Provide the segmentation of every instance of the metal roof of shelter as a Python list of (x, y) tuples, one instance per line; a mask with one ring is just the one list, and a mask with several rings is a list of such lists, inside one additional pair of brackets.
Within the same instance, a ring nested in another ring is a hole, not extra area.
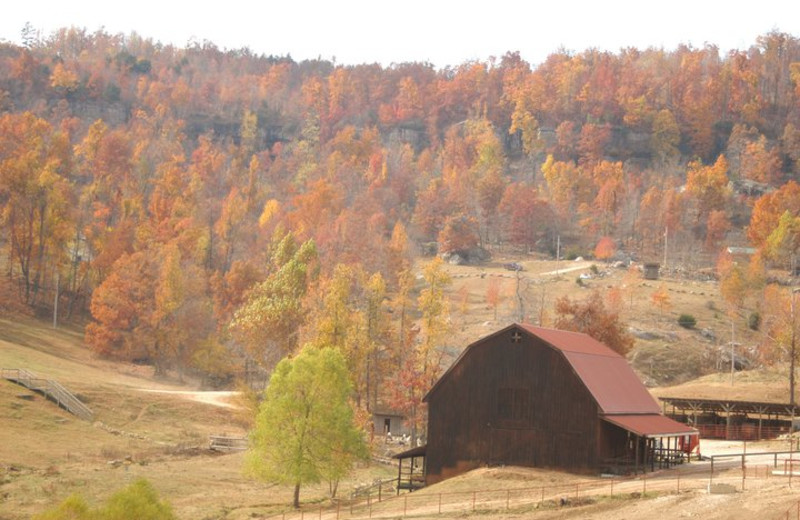
[(418, 446), (402, 452), (393, 455), (392, 458), (397, 459), (405, 459), (419, 457), (425, 457), (427, 449), (427, 444), (422, 446)]
[(658, 398), (666, 405), (671, 405), (682, 410), (690, 410), (694, 412), (717, 412), (771, 415), (791, 417), (796, 417), (800, 416), (800, 405), (785, 403), (707, 399), (691, 398), (665, 397)]
[(669, 437), (681, 437), (687, 435), (698, 435), (698, 430), (659, 414), (645, 415), (638, 414), (636, 415), (620, 414), (622, 415), (605, 415), (601, 417), (604, 420), (642, 437), (658, 438)]

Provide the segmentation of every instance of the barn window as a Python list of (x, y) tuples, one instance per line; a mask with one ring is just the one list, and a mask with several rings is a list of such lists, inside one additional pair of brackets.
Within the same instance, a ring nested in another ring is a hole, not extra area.
[(527, 388), (515, 387), (502, 387), (498, 389), (497, 402), (497, 411), (498, 419), (512, 421), (527, 421), (529, 418), (529, 391)]

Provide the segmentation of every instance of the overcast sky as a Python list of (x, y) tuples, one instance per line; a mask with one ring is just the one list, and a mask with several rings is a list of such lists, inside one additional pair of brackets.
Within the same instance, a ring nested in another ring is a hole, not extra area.
[(116, 2), (109, 0), (9, 0), (0, 10), (0, 39), (18, 43), (26, 21), (46, 36), (59, 27), (77, 26), (93, 32), (101, 28), (112, 34), (135, 32), (142, 36), (181, 47), (192, 41), (210, 40), (223, 50), (248, 47), (258, 54), (289, 55), (296, 60), (322, 57), (343, 64), (378, 63), (386, 65), (411, 61), (429, 62), (439, 67), (502, 56), (509, 51), (519, 51), (523, 58), (535, 66), (560, 48), (578, 53), (591, 47), (616, 52), (625, 47), (673, 49), (681, 43), (703, 48), (706, 43), (717, 45), (722, 52), (751, 47), (758, 36), (776, 30), (800, 37), (800, 0), (664, 0), (657, 2), (629, 0), (486, 0), (479, 2), (468, 0), (296, 0), (226, 1), (142, 0)]

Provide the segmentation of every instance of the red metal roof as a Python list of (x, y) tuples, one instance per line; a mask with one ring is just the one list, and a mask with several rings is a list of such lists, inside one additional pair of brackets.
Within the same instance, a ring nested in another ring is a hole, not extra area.
[(626, 359), (603, 344), (586, 334), (520, 324), (521, 328), (543, 340), (562, 353), (595, 399), (603, 414), (660, 414), (661, 408), (630, 367)]
[(688, 435), (698, 435), (698, 431), (695, 429), (664, 416), (658, 414), (634, 415), (626, 415), (607, 415), (600, 417), (606, 421), (620, 427), (637, 435), (647, 437), (672, 437)]

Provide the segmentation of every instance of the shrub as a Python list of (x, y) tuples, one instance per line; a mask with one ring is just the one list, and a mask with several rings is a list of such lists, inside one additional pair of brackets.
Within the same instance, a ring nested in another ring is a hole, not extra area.
[(127, 520), (131, 519), (142, 520), (175, 520), (175, 516), (169, 503), (161, 500), (156, 491), (146, 479), (139, 479), (126, 487), (116, 492), (107, 502), (105, 506), (98, 509), (91, 509), (83, 498), (78, 495), (73, 495), (51, 510), (33, 517), (34, 520)]
[(599, 272), (599, 270), (596, 264), (592, 264), (590, 267), (590, 271), (594, 274), (597, 275)]
[(761, 318), (759, 312), (752, 312), (748, 318), (748, 326), (751, 330), (758, 331), (760, 327), (761, 322)]
[(681, 314), (678, 319), (678, 324), (682, 327), (687, 329), (691, 329), (695, 327), (696, 321), (695, 317), (689, 314)]

